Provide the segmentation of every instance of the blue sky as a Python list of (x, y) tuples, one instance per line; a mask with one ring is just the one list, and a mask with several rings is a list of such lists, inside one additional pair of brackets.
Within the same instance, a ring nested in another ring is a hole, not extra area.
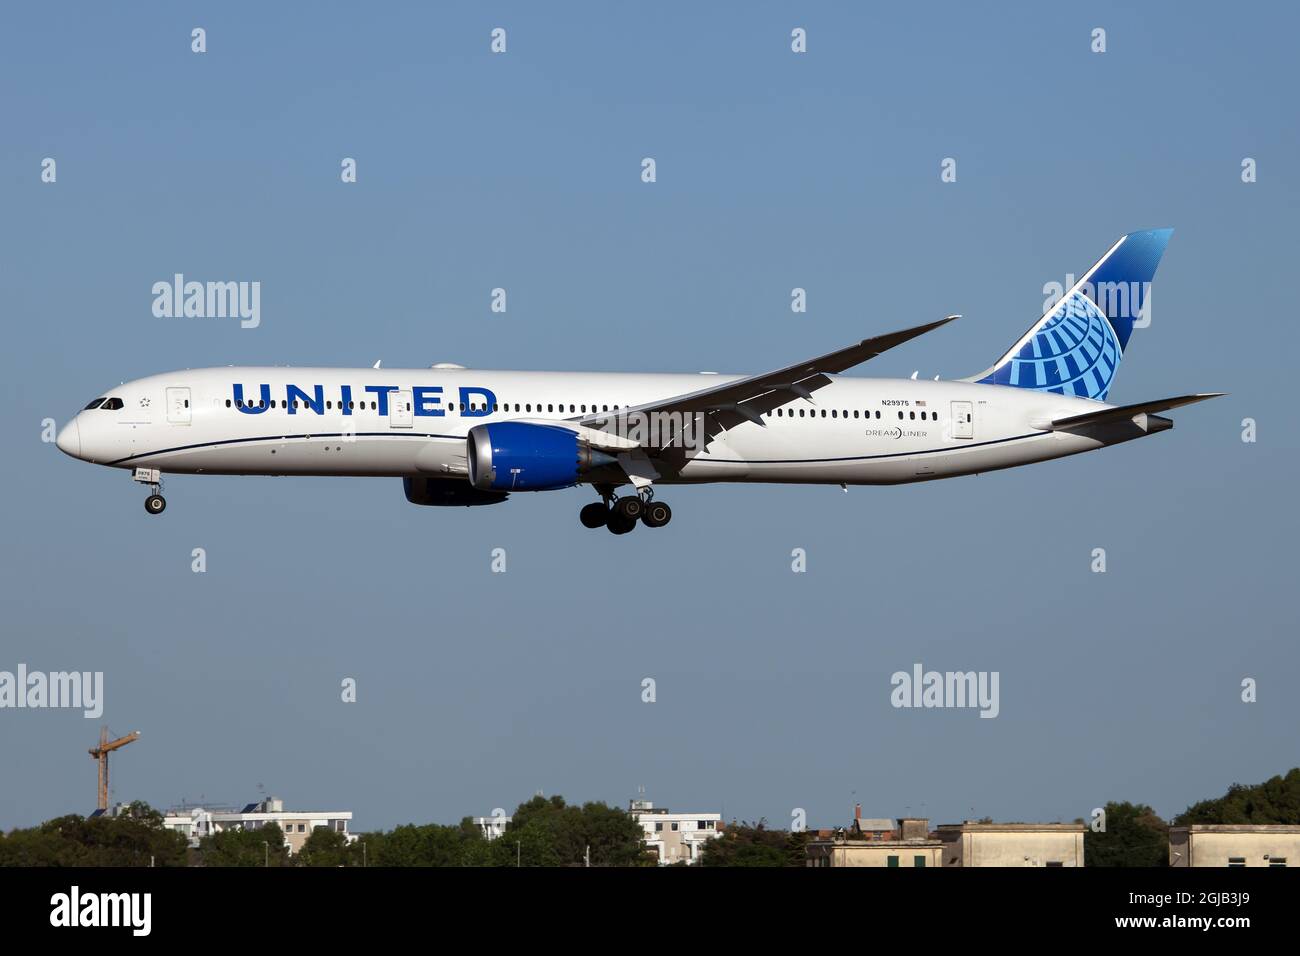
[[(1111, 799), (1145, 801), (1163, 813), (1294, 766), (1296, 645), (1292, 278), (1297, 249), (1296, 11), (1166, 3), (965, 5), (627, 4), (127, 5), (42, 3), (0, 13), (0, 239), (5, 403), (0, 668), (104, 670), (107, 724), (144, 737), (112, 759), (116, 800), (246, 802), (263, 786), (296, 807), (353, 809), (358, 829), (492, 813), (537, 792), (623, 803), (643, 785), (656, 804), (787, 825), (796, 806), (817, 826), (846, 823), (857, 799), (867, 815), (1068, 821)], [(1042, 311), (1045, 283), (1080, 274), (1123, 232), (1162, 225), (1176, 230), (1155, 283), (1152, 326), (1135, 334), (1110, 399), (1122, 403), (1215, 389), (1231, 396), (1174, 413), (1176, 430), (1116, 449), (1000, 474), (896, 488), (705, 487), (670, 490), (672, 527), (618, 538), (578, 526), (585, 490), (518, 496), (502, 507), (447, 511), (409, 506), (397, 480), (175, 477), (164, 517), (149, 518), (125, 473), (76, 463), (39, 439), (44, 418), (65, 419), (112, 383), (172, 368), (233, 364), (425, 366), (441, 360), (488, 368), (759, 371), (957, 311), (964, 319), (870, 363), (860, 374), (960, 377), (986, 368)], [(93, 809), (96, 723), (72, 711), (0, 711), (0, 828)], [(1001, 715), (892, 709), (889, 676), (920, 661), (929, 669), (1000, 671)], [(262, 324), (154, 318), (150, 287), (173, 275), (262, 282)], [(508, 289), (508, 313), (488, 311), (493, 287)], [(342, 157), (358, 160), (358, 183), (340, 183)], [(488, 52), (493, 27), (507, 29), (507, 54)], [(807, 288), (808, 313), (790, 312), (791, 288)], [(1258, 703), (1240, 702), (1242, 678), (1259, 680)], [(791, 28), (808, 30), (808, 53), (790, 52)], [(342, 678), (358, 680), (358, 703), (340, 702)], [(207, 29), (207, 53), (190, 52), (192, 27)], [(58, 183), (41, 183), (42, 158), (57, 159)], [(807, 550), (808, 573), (791, 573), (791, 549)], [(944, 157), (957, 159), (957, 183), (939, 182)], [(1095, 547), (1107, 549), (1107, 574), (1089, 572)], [(508, 550), (508, 573), (489, 572), (496, 547)], [(645, 156), (656, 158), (658, 182), (639, 181)], [(207, 573), (190, 572), (194, 547), (207, 549)], [(1090, 52), (1092, 28), (1107, 30), (1107, 52)], [(1257, 160), (1258, 182), (1241, 182), (1242, 158)], [(641, 702), (642, 678), (657, 680), (657, 703)], [(1258, 421), (1258, 442), (1240, 440), (1245, 417)]]

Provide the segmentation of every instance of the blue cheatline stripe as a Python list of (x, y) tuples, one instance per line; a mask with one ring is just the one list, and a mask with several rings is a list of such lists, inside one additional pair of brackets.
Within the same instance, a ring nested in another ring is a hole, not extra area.
[(314, 433), (307, 434), (278, 436), (263, 436), (223, 440), (179, 446), (131, 455), (105, 464), (111, 466), (143, 458), (152, 457), (181, 451), (235, 444), (261, 442), (276, 442), (303, 439), (324, 438), (367, 437), (403, 438), (412, 437), (461, 440), (465, 440), (466, 435), (447, 435), (428, 433), (402, 432), (366, 432)]
[[(1022, 435), (988, 441), (966, 443), (934, 449), (876, 455), (805, 459), (720, 459), (714, 458), (692, 459), (701, 463), (767, 464), (794, 464), (876, 460), (903, 457), (912, 457), (1000, 444), (1043, 436), (1047, 432), (1035, 432)], [(233, 439), (179, 446), (131, 456), (106, 463), (110, 466), (134, 460), (180, 451), (242, 443), (267, 442), (313, 438), (340, 438), (350, 434), (356, 437), (414, 437), (459, 440), (464, 440), (466, 436), (423, 433), (358, 432), (354, 433), (316, 433), (300, 435)]]
[(967, 443), (920, 451), (903, 452), (875, 455), (809, 459), (775, 459), (769, 460), (747, 459), (719, 459), (709, 458), (691, 460), (699, 463), (770, 464), (830, 463), (835, 462), (874, 460), (903, 457), (912, 457), (993, 445), (1046, 435), (1050, 432), (1036, 432), (1017, 436), (981, 442)]

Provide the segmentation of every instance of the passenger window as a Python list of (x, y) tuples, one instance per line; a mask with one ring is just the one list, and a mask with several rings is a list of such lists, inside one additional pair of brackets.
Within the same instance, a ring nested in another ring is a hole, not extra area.
[(836, 418), (838, 417), (837, 410), (832, 410), (831, 415), (832, 418)]
[(225, 399), (225, 405), (228, 409), (232, 404), (231, 400), (227, 399), (226, 401)]
[(914, 420), (915, 420), (915, 412), (909, 412), (909, 419)]

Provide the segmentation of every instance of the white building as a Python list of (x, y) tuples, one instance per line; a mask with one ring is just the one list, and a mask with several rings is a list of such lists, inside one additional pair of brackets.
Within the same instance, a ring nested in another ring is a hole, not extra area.
[(472, 823), (478, 827), (484, 839), (490, 841), (502, 836), (512, 819), (510, 816), (497, 814), (490, 817), (472, 817)]
[(665, 809), (656, 809), (650, 801), (636, 800), (630, 803), (628, 812), (643, 828), (645, 846), (656, 853), (659, 865), (682, 863), (693, 865), (698, 862), (704, 843), (722, 835), (723, 825), (720, 813), (672, 813)]
[(938, 829), (938, 836), (944, 847), (943, 866), (970, 867), (1084, 867), (1084, 823), (985, 823), (967, 821), (961, 824), (941, 825)]
[(285, 811), (282, 799), (268, 798), (259, 803), (248, 804), (240, 810), (226, 809), (206, 809), (202, 807), (185, 807), (168, 810), (164, 815), (164, 826), (185, 836), (191, 847), (198, 847), (202, 838), (231, 829), (258, 830), (274, 822), (279, 825), (284, 837), (284, 844), (291, 854), (299, 851), (314, 829), (324, 827), (341, 833), (350, 844), (358, 838), (347, 829), (352, 819), (352, 811)]
[(1300, 826), (1289, 825), (1197, 825), (1169, 828), (1169, 866), (1174, 867), (1281, 867), (1296, 866), (1300, 861)]

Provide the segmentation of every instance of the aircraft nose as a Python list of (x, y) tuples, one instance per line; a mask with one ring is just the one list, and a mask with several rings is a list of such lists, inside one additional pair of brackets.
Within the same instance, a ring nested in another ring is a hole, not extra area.
[(75, 418), (64, 426), (58, 434), (56, 440), (57, 447), (66, 454), (76, 458), (80, 458), (81, 445), (78, 422)]

